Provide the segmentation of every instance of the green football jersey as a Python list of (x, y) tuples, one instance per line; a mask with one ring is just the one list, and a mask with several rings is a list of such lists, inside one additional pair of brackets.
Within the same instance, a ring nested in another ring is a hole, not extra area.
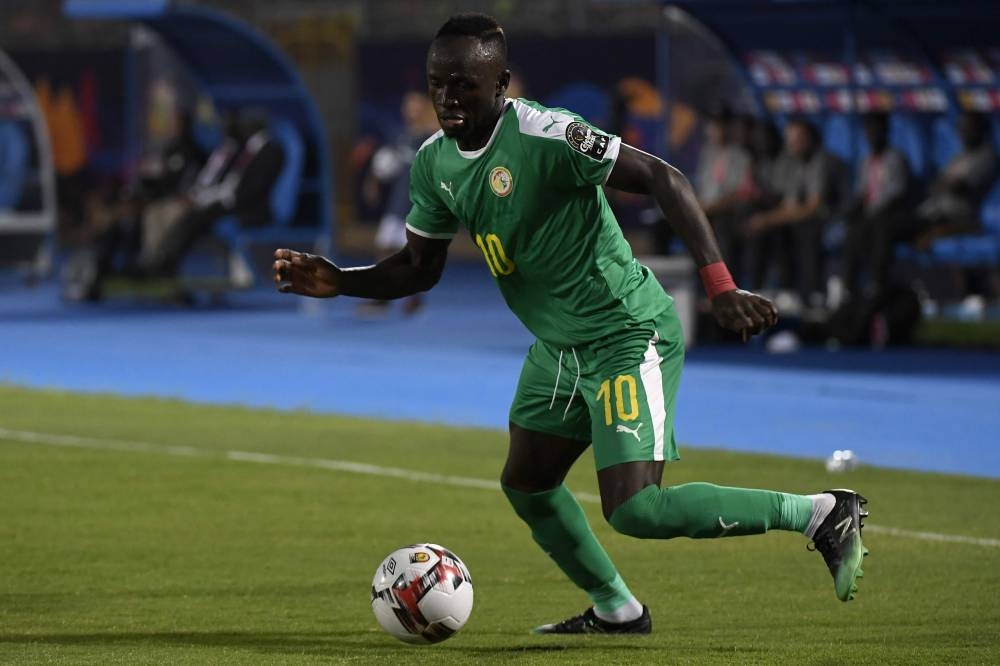
[(630, 325), (652, 320), (672, 303), (650, 271), (635, 260), (601, 188), (617, 160), (621, 138), (605, 134), (566, 110), (546, 108), (532, 101), (509, 99), (488, 143), (477, 151), (465, 151), (439, 131), (422, 145), (411, 168), (410, 191), (412, 207), (407, 219), (407, 229), (427, 238), (451, 239), (462, 223), (483, 254), (509, 308), (538, 339), (560, 348), (585, 344), (617, 332)]

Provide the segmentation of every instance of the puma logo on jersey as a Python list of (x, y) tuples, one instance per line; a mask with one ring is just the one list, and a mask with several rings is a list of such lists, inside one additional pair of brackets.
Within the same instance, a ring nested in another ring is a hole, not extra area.
[(723, 537), (732, 529), (740, 524), (738, 520), (730, 524), (726, 524), (721, 516), (719, 516), (719, 523), (723, 531), (719, 535), (719, 537)]
[(641, 441), (638, 431), (642, 427), (643, 423), (639, 423), (634, 429), (629, 428), (626, 426), (619, 424), (616, 428), (616, 433), (627, 433), (633, 435), (637, 441)]
[(554, 116), (549, 116), (550, 123), (542, 129), (543, 133), (547, 133), (552, 127), (560, 122), (560, 119)]
[(455, 197), (452, 188), (452, 182), (454, 181), (450, 181), (446, 184), (444, 181), (440, 181), (440, 188), (448, 193), (454, 201)]
[(853, 519), (850, 515), (835, 525), (835, 529), (840, 530), (840, 536), (839, 541), (843, 542), (848, 536), (853, 533), (854, 529), (852, 526)]

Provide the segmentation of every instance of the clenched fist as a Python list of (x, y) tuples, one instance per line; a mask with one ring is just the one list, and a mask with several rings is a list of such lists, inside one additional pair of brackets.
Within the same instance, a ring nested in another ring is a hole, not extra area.
[(277, 249), (274, 254), (275, 260), (273, 264), (274, 280), (279, 291), (283, 293), (290, 293), (319, 298), (338, 296), (338, 287), (341, 269), (324, 257), (295, 251), (288, 249)]

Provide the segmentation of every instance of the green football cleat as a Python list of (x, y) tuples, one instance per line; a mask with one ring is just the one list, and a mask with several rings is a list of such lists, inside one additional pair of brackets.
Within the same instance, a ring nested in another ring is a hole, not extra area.
[(651, 617), (647, 607), (643, 605), (643, 612), (640, 617), (629, 622), (617, 623), (609, 622), (599, 619), (594, 612), (593, 608), (589, 608), (583, 613), (558, 623), (542, 625), (532, 630), (533, 634), (650, 634), (652, 628)]
[(868, 516), (868, 511), (863, 508), (867, 503), (866, 499), (854, 491), (845, 489), (823, 491), (834, 496), (836, 501), (833, 509), (816, 531), (813, 537), (813, 544), (823, 557), (834, 579), (837, 597), (844, 602), (851, 600), (857, 591), (857, 579), (863, 577), (862, 560), (869, 552), (862, 542), (861, 533), (864, 518)]

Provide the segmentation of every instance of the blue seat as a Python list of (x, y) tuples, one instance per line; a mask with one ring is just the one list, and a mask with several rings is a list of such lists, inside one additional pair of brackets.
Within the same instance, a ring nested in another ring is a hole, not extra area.
[(832, 153), (849, 165), (854, 165), (859, 153), (856, 137), (860, 137), (861, 143), (865, 143), (860, 131), (856, 133), (853, 128), (851, 118), (845, 114), (831, 114), (824, 122), (822, 130), (825, 147)]
[(296, 128), (290, 122), (279, 120), (271, 124), (271, 133), (282, 147), (284, 154), (284, 162), (282, 170), (272, 190), (270, 200), (273, 225), (285, 227), (290, 226), (297, 208), (297, 201), (302, 178), (304, 159), (304, 149), (302, 140)]
[[(909, 260), (925, 266), (931, 264), (950, 264), (967, 267), (994, 266), (1000, 265), (1000, 182), (997, 182), (984, 201), (980, 215), (983, 231), (976, 233), (943, 238), (933, 242), (925, 253), (906, 245), (896, 246), (896, 258)], [(961, 149), (961, 143), (953, 120), (946, 116), (939, 116), (933, 120), (930, 129), (930, 141), (929, 170), (935, 172), (944, 167)]]
[(1000, 181), (998, 181), (984, 200), (981, 210), (982, 231), (978, 233), (942, 238), (933, 243), (928, 253), (934, 262), (951, 263), (967, 267), (1000, 266)]
[(24, 127), (14, 120), (0, 121), (0, 210), (14, 208), (21, 198), (22, 191), (29, 174), (30, 146)]
[(952, 120), (946, 116), (938, 116), (933, 122), (931, 128), (931, 152), (932, 166), (936, 171), (946, 165), (960, 150), (961, 144)]
[(924, 134), (924, 130), (917, 119), (910, 115), (900, 114), (894, 114), (890, 122), (889, 141), (890, 145), (901, 151), (908, 161), (912, 174), (918, 181), (927, 177), (930, 165), (927, 142)]

